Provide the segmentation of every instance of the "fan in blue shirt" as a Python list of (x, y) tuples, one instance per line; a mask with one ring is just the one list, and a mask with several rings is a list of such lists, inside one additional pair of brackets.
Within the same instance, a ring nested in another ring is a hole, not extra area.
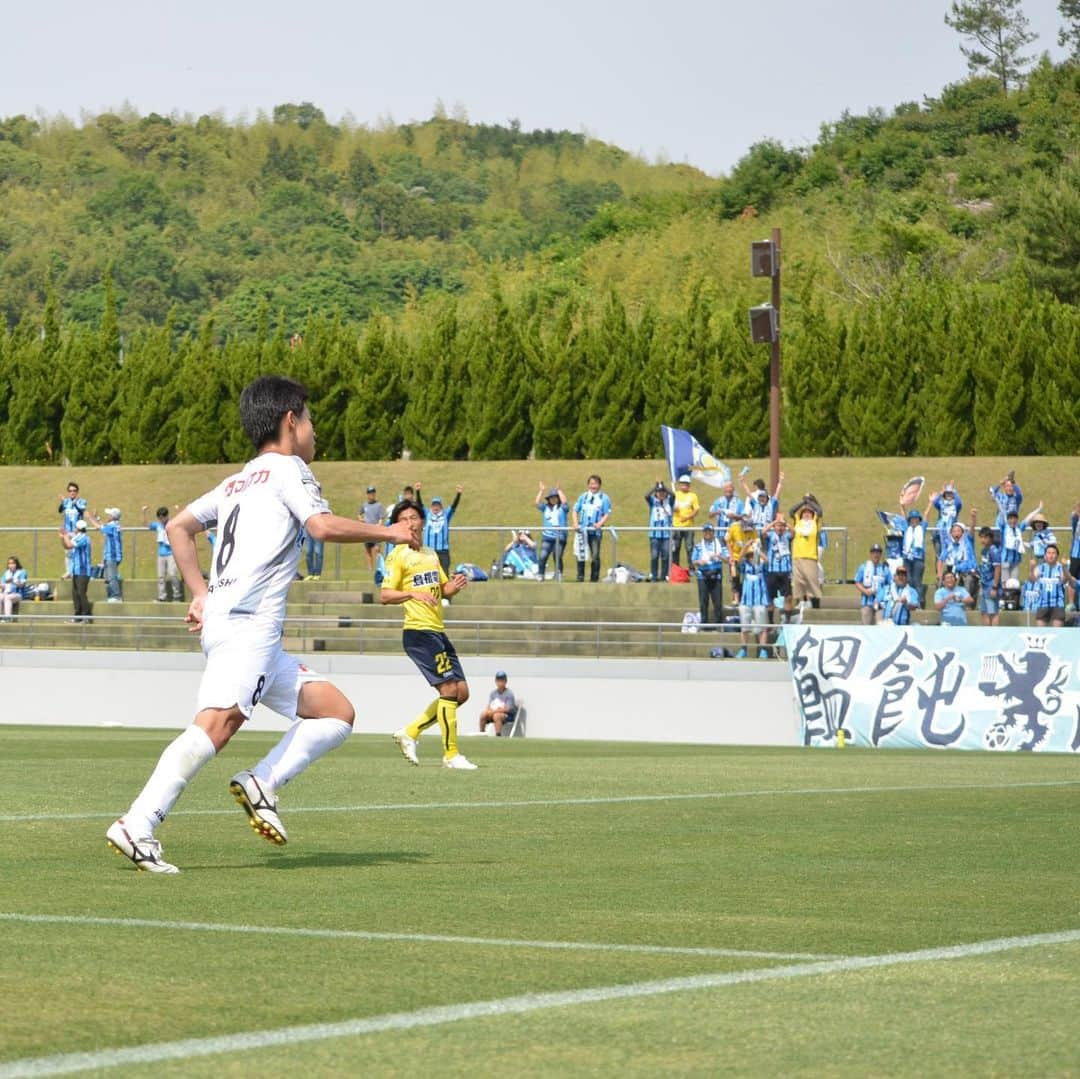
[(868, 560), (860, 565), (853, 580), (860, 595), (860, 615), (862, 625), (874, 625), (877, 619), (877, 613), (880, 608), (879, 595), (883, 588), (892, 583), (892, 574), (887, 563), (883, 559), (882, 547), (876, 543), (871, 546)]
[(425, 518), (421, 544), (435, 551), (445, 573), (450, 573), (449, 525), (460, 502), (463, 486), (457, 485), (454, 499), (450, 506), (444, 510), (441, 496), (431, 497), (428, 512)]
[(968, 591), (957, 583), (956, 574), (951, 570), (946, 570), (942, 579), (942, 585), (935, 592), (934, 603), (941, 616), (941, 625), (967, 626), (967, 609), (973, 605), (973, 599)]
[(98, 517), (92, 518), (93, 523), (101, 530), (104, 542), (103, 561), (103, 573), (106, 589), (107, 602), (122, 602), (121, 581), (119, 574), (119, 566), (123, 559), (123, 541), (120, 523), (121, 511), (113, 506), (104, 510), (108, 519), (103, 525)]
[(572, 526), (577, 535), (575, 539), (575, 556), (577, 564), (577, 581), (584, 581), (586, 555), (590, 561), (590, 582), (596, 582), (600, 580), (602, 530), (611, 514), (612, 506), (610, 498), (601, 490), (602, 480), (598, 474), (588, 476), (587, 490), (580, 495), (573, 508)]
[(561, 580), (563, 571), (563, 557), (568, 537), (567, 525), (569, 516), (568, 502), (562, 488), (552, 488), (545, 493), (545, 485), (541, 481), (535, 504), (541, 513), (543, 524), (540, 555), (538, 567), (539, 579), (544, 579), (548, 558), (554, 555), (556, 579)]
[(1014, 475), (1011, 471), (1000, 484), (989, 487), (989, 492), (997, 505), (998, 511), (996, 522), (996, 527), (1003, 527), (1009, 514), (1015, 512), (1019, 518), (1019, 511), (1023, 501), (1023, 494), (1019, 485), (1015, 483)]
[[(650, 581), (662, 581), (667, 579), (670, 564), (672, 533), (672, 517), (674, 509), (674, 496), (658, 478), (653, 488), (644, 497), (649, 510), (648, 534), (650, 549)], [(695, 556), (691, 552), (691, 563)]]
[(765, 567), (758, 542), (755, 538), (749, 545), (738, 564), (740, 579), (739, 614), (742, 646), (736, 658), (747, 658), (748, 648), (756, 636), (758, 644), (758, 658), (768, 658), (768, 613), (769, 599)]
[(919, 596), (915, 589), (907, 583), (908, 572), (905, 566), (901, 565), (896, 569), (892, 580), (883, 586), (877, 597), (882, 613), (882, 620), (898, 626), (911, 624), (911, 611), (919, 607)]
[(978, 563), (978, 579), (979, 583), (978, 604), (984, 625), (995, 626), (999, 624), (999, 617), (1003, 568), (1000, 549), (993, 541), (993, 531), (985, 525), (979, 531), (980, 549)]

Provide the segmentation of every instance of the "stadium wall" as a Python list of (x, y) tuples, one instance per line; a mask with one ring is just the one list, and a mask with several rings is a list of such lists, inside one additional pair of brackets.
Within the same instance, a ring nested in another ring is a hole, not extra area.
[[(462, 733), (474, 732), (497, 669), (507, 670), (510, 686), (525, 706), (525, 730), (528, 737), (748, 745), (794, 745), (799, 743), (799, 726), (787, 664), (760, 661), (600, 660), (488, 657), (466, 660), (465, 667), (473, 697), (458, 715)], [(0, 723), (180, 729), (191, 722), (203, 661), (200, 654), (87, 651), (38, 651), (0, 649)], [(390, 733), (423, 709), (432, 695), (406, 657), (319, 654), (302, 659), (337, 683), (356, 707), (358, 733)], [(249, 726), (263, 730), (285, 729), (286, 721), (259, 707)]]

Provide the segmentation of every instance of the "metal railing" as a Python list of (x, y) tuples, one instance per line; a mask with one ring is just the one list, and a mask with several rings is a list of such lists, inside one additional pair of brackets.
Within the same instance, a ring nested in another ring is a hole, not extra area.
[[(463, 656), (506, 655), (600, 658), (704, 658), (714, 646), (723, 646), (732, 651), (741, 647), (740, 629), (753, 634), (780, 628), (763, 623), (744, 627), (731, 624), (685, 627), (681, 622), (564, 621), (463, 620), (450, 622), (447, 629)], [(35, 606), (33, 613), (20, 613), (15, 622), (0, 624), (0, 647), (142, 650), (199, 651), (199, 640), (178, 617), (110, 615), (78, 623), (67, 614), (38, 614)], [(283, 642), (289, 651), (303, 653), (396, 654), (401, 652), (401, 626), (398, 620), (341, 616), (335, 618), (302, 616), (287, 619)], [(765, 647), (770, 657), (775, 655), (775, 643), (762, 646), (756, 640), (747, 646), (755, 656), (759, 647)]]

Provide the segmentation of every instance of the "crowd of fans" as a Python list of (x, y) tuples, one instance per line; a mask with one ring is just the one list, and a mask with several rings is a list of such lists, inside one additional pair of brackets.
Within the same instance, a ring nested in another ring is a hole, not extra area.
[[(853, 575), (863, 624), (909, 624), (916, 610), (933, 607), (943, 624), (966, 624), (969, 610), (978, 610), (984, 625), (997, 626), (1001, 609), (1029, 611), (1037, 625), (1063, 626), (1080, 601), (1080, 502), (1072, 513), (1068, 552), (1062, 551), (1041, 504), (1021, 518), (1024, 494), (1012, 472), (988, 490), (995, 506), (993, 521), (979, 526), (977, 510), (971, 510), (968, 525), (961, 518), (964, 502), (953, 481), (930, 493), (921, 510), (922, 481), (912, 481), (901, 491), (899, 512), (877, 511), (885, 530)], [(780, 507), (784, 473), (771, 492), (762, 478), (748, 484), (746, 468), (739, 477), (742, 496), (730, 480), (704, 508), (687, 473), (678, 476), (671, 490), (659, 477), (644, 495), (649, 552), (648, 572), (631, 571), (630, 580), (697, 582), (700, 622), (707, 626), (725, 623), (725, 580), (741, 629), (741, 655), (766, 655), (769, 625), (789, 620), (805, 607), (820, 607), (824, 576), (820, 559), (828, 543), (823, 506), (809, 491), (784, 512)], [(572, 504), (562, 488), (540, 482), (534, 504), (541, 517), (539, 544), (528, 529), (516, 529), (492, 564), (492, 574), (539, 580), (564, 577), (568, 548), (578, 583), (600, 581), (604, 538), (614, 508), (598, 474), (593, 474)], [(74, 481), (59, 502), (61, 541), (65, 550), (65, 579), (71, 579), (75, 622), (92, 620), (87, 588), (91, 576), (104, 578), (107, 602), (122, 602), (123, 537), (119, 507), (92, 514)], [(151, 521), (144, 505), (141, 522), (156, 536), (158, 601), (183, 602), (183, 590), (166, 531), (170, 508), (161, 505)], [(458, 485), (451, 503), (432, 495), (425, 510), (423, 543), (436, 551), (444, 571), (451, 572), (450, 525), (461, 502), (464, 487)], [(11, 620), (34, 587), (14, 554), (0, 580), (0, 620)], [(375, 485), (369, 485), (356, 516), (370, 523), (384, 523), (403, 498), (425, 507), (420, 482), (405, 487), (389, 506), (380, 501)], [(306, 537), (308, 579), (318, 580), (322, 571), (322, 545)], [(384, 553), (376, 544), (366, 544), (366, 556), (377, 585), (381, 581)], [(101, 562), (94, 561), (90, 527), (101, 532)]]

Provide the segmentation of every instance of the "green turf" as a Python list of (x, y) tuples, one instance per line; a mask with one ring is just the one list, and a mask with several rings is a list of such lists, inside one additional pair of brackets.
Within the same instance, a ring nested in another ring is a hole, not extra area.
[[(584, 490), (587, 474), (598, 471), (613, 502), (612, 526), (645, 526), (648, 522), (643, 493), (659, 477), (666, 477), (666, 464), (656, 460), (625, 461), (385, 462), (315, 462), (314, 467), (335, 512), (354, 515), (369, 481), (377, 485), (382, 501), (391, 502), (403, 484), (421, 482), (424, 495), (451, 499), (457, 483), (464, 485), (463, 500), (454, 521), (457, 526), (510, 525), (537, 527), (540, 516), (533, 506), (539, 482), (562, 485), (571, 502)], [(1024, 513), (1044, 499), (1052, 524), (1067, 524), (1078, 493), (1061, 479), (1076, 473), (1073, 458), (1026, 458), (795, 459), (784, 461), (785, 485), (780, 504), (786, 510), (807, 490), (812, 490), (826, 507), (827, 524), (850, 528), (851, 546), (850, 577), (871, 540), (881, 538), (881, 526), (873, 512), (876, 508), (895, 510), (900, 485), (915, 473), (927, 476), (927, 493), (954, 479), (964, 499), (963, 518), (967, 524), (972, 507), (979, 510), (980, 523), (992, 522), (994, 507), (986, 489), (1014, 467), (1025, 494)], [(183, 505), (227, 476), (234, 465), (144, 466), (65, 468), (14, 466), (0, 467), (0, 527), (26, 525), (57, 526), (57, 505), (67, 479), (76, 479), (93, 510), (116, 504), (124, 511), (123, 525), (138, 525), (140, 505)], [(504, 532), (474, 538), (459, 530), (452, 542), (453, 559), (488, 565), (508, 538)], [(339, 566), (344, 577), (369, 577), (362, 549), (344, 548), (339, 555), (327, 548), (326, 576)], [(622, 533), (618, 558), (647, 570), (649, 548), (644, 534)], [(58, 537), (39, 536), (39, 577), (59, 575), (62, 554)], [(154, 577), (151, 545), (142, 536), (134, 576)], [(28, 560), (31, 537), (0, 534), (8, 549)], [(839, 577), (838, 541), (825, 561), (830, 577)], [(768, 476), (768, 462), (751, 460), (749, 479)], [(694, 486), (706, 507), (716, 492), (702, 483)], [(129, 546), (127, 576), (133, 576)], [(731, 460), (734, 472), (743, 463)]]
[[(255, 837), (226, 793), (228, 777), (266, 751), (271, 736), (245, 733), (201, 774), (159, 834), (182, 873), (174, 878), (140, 874), (105, 849), (103, 829), (130, 801), (169, 735), (160, 731), (0, 728), (0, 911), (46, 914), (840, 955), (875, 955), (1080, 927), (1076, 830), (1080, 769), (1071, 757), (761, 749), (469, 739), (464, 748), (482, 769), (467, 775), (438, 769), (435, 739), (421, 742), (422, 768), (407, 767), (388, 738), (358, 737), (296, 781), (281, 803), (291, 842), (280, 850)], [(992, 955), (677, 993), (118, 1069), (117, 1074), (234, 1075), (303, 1069), (307, 1075), (441, 1075), (1069, 1073), (1079, 1057), (1080, 942)], [(1, 921), (0, 1064), (32, 1057), (349, 1020), (474, 1001), (782, 965), (779, 959), (513, 948), (482, 944), (294, 938), (186, 930)], [(747, 796), (504, 807), (485, 802), (733, 793)], [(86, 819), (13, 821), (4, 816), (86, 813)], [(371, 809), (440, 802), (468, 803), (458, 808)]]

